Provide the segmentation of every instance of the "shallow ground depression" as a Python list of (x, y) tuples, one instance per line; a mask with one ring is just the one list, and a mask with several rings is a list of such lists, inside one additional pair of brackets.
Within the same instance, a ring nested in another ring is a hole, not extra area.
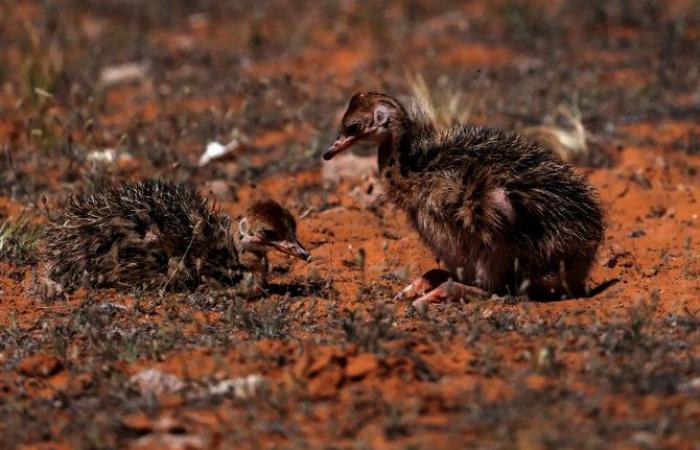
[[(0, 441), (8, 448), (688, 448), (697, 448), (700, 411), (700, 205), (699, 73), (691, 62), (700, 60), (700, 10), (696, 2), (561, 1), (427, 2), (198, 2), (65, 1), (0, 3), (0, 293)], [(433, 305), (421, 312), (393, 297), (413, 278), (437, 265), (401, 212), (381, 198), (372, 151), (361, 148), (351, 157), (322, 164), (321, 154), (333, 140), (348, 98), (356, 91), (369, 89), (430, 99), (437, 123), (469, 122), (506, 128), (537, 139), (577, 167), (599, 191), (609, 226), (591, 275), (591, 284), (619, 280), (592, 298), (541, 303), (513, 297)], [(41, 232), (73, 194), (93, 192), (111, 184), (152, 178), (191, 183), (224, 213), (236, 216), (242, 205), (262, 196), (275, 198), (298, 218), (297, 236), (312, 256), (311, 263), (273, 254), (267, 291), (252, 300), (233, 291), (204, 288), (183, 292), (81, 288), (67, 295), (42, 284)], [(229, 152), (202, 165), (201, 158), (208, 143), (218, 142)]]

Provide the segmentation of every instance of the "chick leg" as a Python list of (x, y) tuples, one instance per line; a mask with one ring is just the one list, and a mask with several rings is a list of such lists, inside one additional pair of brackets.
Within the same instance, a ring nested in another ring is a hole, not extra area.
[(437, 287), (422, 296), (413, 302), (414, 308), (422, 308), (431, 303), (446, 301), (459, 301), (467, 299), (484, 299), (488, 297), (488, 293), (482, 289), (473, 286), (469, 286), (461, 283), (449, 280), (444, 282)]
[(404, 288), (400, 293), (395, 296), (395, 300), (410, 300), (422, 296), (436, 288), (448, 280), (454, 277), (449, 272), (439, 269), (434, 269), (427, 272)]

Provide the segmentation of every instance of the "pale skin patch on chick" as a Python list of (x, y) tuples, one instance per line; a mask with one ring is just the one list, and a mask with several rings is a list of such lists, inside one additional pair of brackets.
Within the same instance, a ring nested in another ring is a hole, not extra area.
[(508, 197), (506, 190), (503, 188), (498, 188), (489, 192), (489, 197), (491, 201), (491, 204), (495, 206), (508, 220), (512, 224), (515, 220), (515, 211)]

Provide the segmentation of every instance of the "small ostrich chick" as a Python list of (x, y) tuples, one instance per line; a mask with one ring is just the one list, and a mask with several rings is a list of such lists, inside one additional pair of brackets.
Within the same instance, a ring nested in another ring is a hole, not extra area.
[(259, 285), (265, 281), (266, 252), (272, 248), (307, 261), (310, 256), (296, 237), (296, 222), (290, 212), (272, 200), (257, 201), (233, 220), (211, 208), (206, 200), (189, 185), (155, 181), (144, 181), (103, 190), (93, 194), (71, 198), (64, 212), (49, 225), (45, 240), (44, 249), (48, 278), (70, 291), (80, 286), (115, 288), (125, 290), (141, 287), (175, 290), (193, 289), (204, 282), (230, 286), (251, 278)]
[(323, 156), (327, 161), (360, 141), (377, 143), (379, 173), (388, 199), (405, 212), (424, 242), (446, 266), (448, 270), (432, 270), (413, 282), (399, 294), (399, 298), (417, 298), (415, 306), (435, 301), (484, 296), (489, 293), (506, 294), (525, 294), (533, 298), (556, 298), (586, 295), (586, 279), (604, 233), (604, 221), (596, 191), (569, 165), (561, 161), (537, 144), (494, 129), (459, 124), (440, 132), (428, 115), (415, 106), (408, 110), (396, 99), (381, 93), (367, 92), (354, 94), (342, 119), (339, 136)]

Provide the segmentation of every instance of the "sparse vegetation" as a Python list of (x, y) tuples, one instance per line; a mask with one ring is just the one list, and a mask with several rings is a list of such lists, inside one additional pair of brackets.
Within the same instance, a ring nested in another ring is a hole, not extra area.
[(542, 125), (522, 128), (522, 135), (539, 142), (563, 160), (574, 164), (586, 166), (600, 166), (610, 163), (611, 156), (597, 143), (598, 139), (587, 130), (583, 123), (580, 111), (576, 105), (572, 106), (559, 105), (555, 115), (546, 117)]
[(22, 215), (16, 220), (6, 219), (0, 226), (0, 259), (14, 263), (19, 265), (37, 262), (38, 250), (37, 246), (42, 235), (43, 229), (42, 225), (33, 221), (28, 215)]
[(356, 343), (362, 350), (372, 352), (380, 352), (383, 348), (383, 341), (396, 338), (400, 335), (395, 328), (395, 318), (392, 311), (382, 304), (378, 304), (369, 315), (367, 319), (357, 310), (348, 311), (346, 317), (341, 320), (341, 326), (348, 342)]
[(225, 319), (228, 325), (232, 327), (232, 331), (243, 331), (252, 339), (270, 338), (271, 339), (289, 339), (289, 310), (286, 305), (275, 300), (263, 300), (254, 304), (248, 305), (245, 299), (235, 298), (231, 302), (226, 313)]
[[(697, 212), (700, 166), (696, 115), (700, 73), (690, 62), (700, 60), (700, 10), (696, 2), (570, 1), (458, 2), (454, 0), (378, 2), (199, 2), (156, 0), (144, 3), (84, 0), (55, 2), (0, 0), (0, 437), (0, 447), (91, 448), (529, 448), (689, 448), (699, 441), (696, 400), (700, 389), (699, 230)], [(369, 212), (350, 195), (360, 181), (324, 179), (318, 168), (321, 154), (333, 139), (343, 104), (353, 91), (370, 89), (416, 98), (441, 129), (465, 121), (528, 132), (580, 167), (600, 190), (611, 226), (590, 283), (617, 278), (623, 280), (590, 298), (540, 304), (512, 296), (462, 304), (437, 304), (420, 311), (392, 298), (411, 278), (436, 265), (404, 219), (380, 201)], [(34, 288), (44, 275), (38, 244), (45, 218), (55, 219), (70, 196), (116, 183), (153, 178), (193, 183), (226, 213), (252, 197), (269, 195), (301, 217), (299, 233), (314, 257), (309, 265), (275, 255), (265, 291), (249, 298), (242, 292), (203, 286), (191, 292), (153, 292), (136, 287), (126, 291), (82, 289), (45, 299)], [(226, 142), (236, 130), (243, 144), (228, 157), (201, 168), (196, 164), (208, 141)], [(131, 377), (151, 368), (180, 382), (177, 392), (143, 392)], [(125, 63), (145, 68), (139, 76), (110, 84), (101, 79), (102, 71)], [(248, 375), (264, 380), (256, 394), (211, 390)]]
[(440, 77), (435, 86), (430, 86), (421, 73), (408, 73), (407, 78), (411, 93), (420, 108), (427, 113), (435, 125), (442, 129), (458, 124), (464, 124), (469, 123), (474, 101), (464, 89), (456, 85), (456, 80), (452, 80), (445, 76)]

